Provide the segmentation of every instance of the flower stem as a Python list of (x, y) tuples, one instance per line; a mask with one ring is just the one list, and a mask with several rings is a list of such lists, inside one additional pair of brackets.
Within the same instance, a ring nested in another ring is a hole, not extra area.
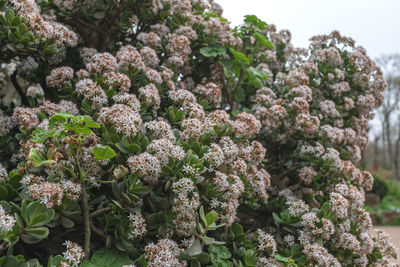
[(91, 230), (91, 223), (89, 213), (89, 207), (88, 200), (86, 192), (85, 179), (85, 175), (82, 170), (80, 165), (79, 158), (79, 153), (80, 145), (76, 150), (75, 160), (78, 167), (79, 173), (79, 177), (81, 182), (82, 192), (81, 201), (81, 205), (84, 228), (84, 250), (85, 254), (84, 258), (88, 260), (90, 256), (90, 252)]
[(82, 189), (81, 205), (83, 218), (84, 228), (84, 243), (85, 259), (88, 259), (90, 256), (90, 248), (91, 232), (89, 210), (88, 200), (84, 184), (82, 184), (83, 190)]
[(101, 214), (104, 213), (105, 213), (111, 210), (111, 207), (106, 207), (95, 211), (91, 213), (90, 213), (89, 217), (91, 218)]

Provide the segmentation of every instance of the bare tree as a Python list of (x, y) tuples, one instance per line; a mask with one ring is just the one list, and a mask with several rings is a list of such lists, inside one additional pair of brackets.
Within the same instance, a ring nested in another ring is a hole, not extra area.
[(380, 153), (379, 148), (379, 144), (380, 136), (378, 135), (376, 135), (374, 139), (373, 148), (373, 161), (372, 168), (375, 172), (378, 169), (379, 165)]

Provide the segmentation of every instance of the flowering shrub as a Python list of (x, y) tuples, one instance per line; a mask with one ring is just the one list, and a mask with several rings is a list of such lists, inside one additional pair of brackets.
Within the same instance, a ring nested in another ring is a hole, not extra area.
[(384, 232), (373, 234), (369, 214), (363, 209), (364, 192), (372, 189), (373, 176), (355, 167), (368, 141), (368, 120), (372, 118), (372, 111), (381, 105), (383, 91), (386, 85), (379, 68), (353, 40), (342, 36), (337, 32), (312, 38), (309, 50), (292, 47), (289, 31), (279, 31), (254, 16), (246, 16), (243, 24), (233, 29), (221, 15), (222, 9), (212, 1), (199, 0), (105, 1), (66, 1), (2, 0), (0, 13), (1, 79), (4, 94), (0, 114), (0, 249), (2, 266), (219, 266), (391, 266), (398, 253)]

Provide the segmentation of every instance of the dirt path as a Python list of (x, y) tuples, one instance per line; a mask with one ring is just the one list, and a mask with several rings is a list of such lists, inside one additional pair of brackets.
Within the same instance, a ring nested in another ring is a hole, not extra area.
[[(400, 249), (400, 226), (377, 226), (374, 228), (381, 229), (387, 232), (391, 238), (392, 243), (398, 248)], [(397, 263), (400, 263), (400, 259), (399, 260), (398, 258)]]

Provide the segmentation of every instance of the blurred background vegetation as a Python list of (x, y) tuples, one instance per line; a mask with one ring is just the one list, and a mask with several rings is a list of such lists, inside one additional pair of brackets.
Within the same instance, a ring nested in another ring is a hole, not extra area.
[(358, 164), (372, 172), (375, 178), (373, 190), (366, 195), (366, 208), (371, 214), (375, 224), (384, 225), (400, 225), (400, 54), (394, 54), (390, 55), (385, 55), (377, 59), (378, 64), (380, 65), (384, 73), (388, 86), (385, 95), (384, 105), (377, 111), (374, 119), (370, 124), (370, 133), (369, 131), (370, 142), (368, 147), (364, 153), (362, 161)]

